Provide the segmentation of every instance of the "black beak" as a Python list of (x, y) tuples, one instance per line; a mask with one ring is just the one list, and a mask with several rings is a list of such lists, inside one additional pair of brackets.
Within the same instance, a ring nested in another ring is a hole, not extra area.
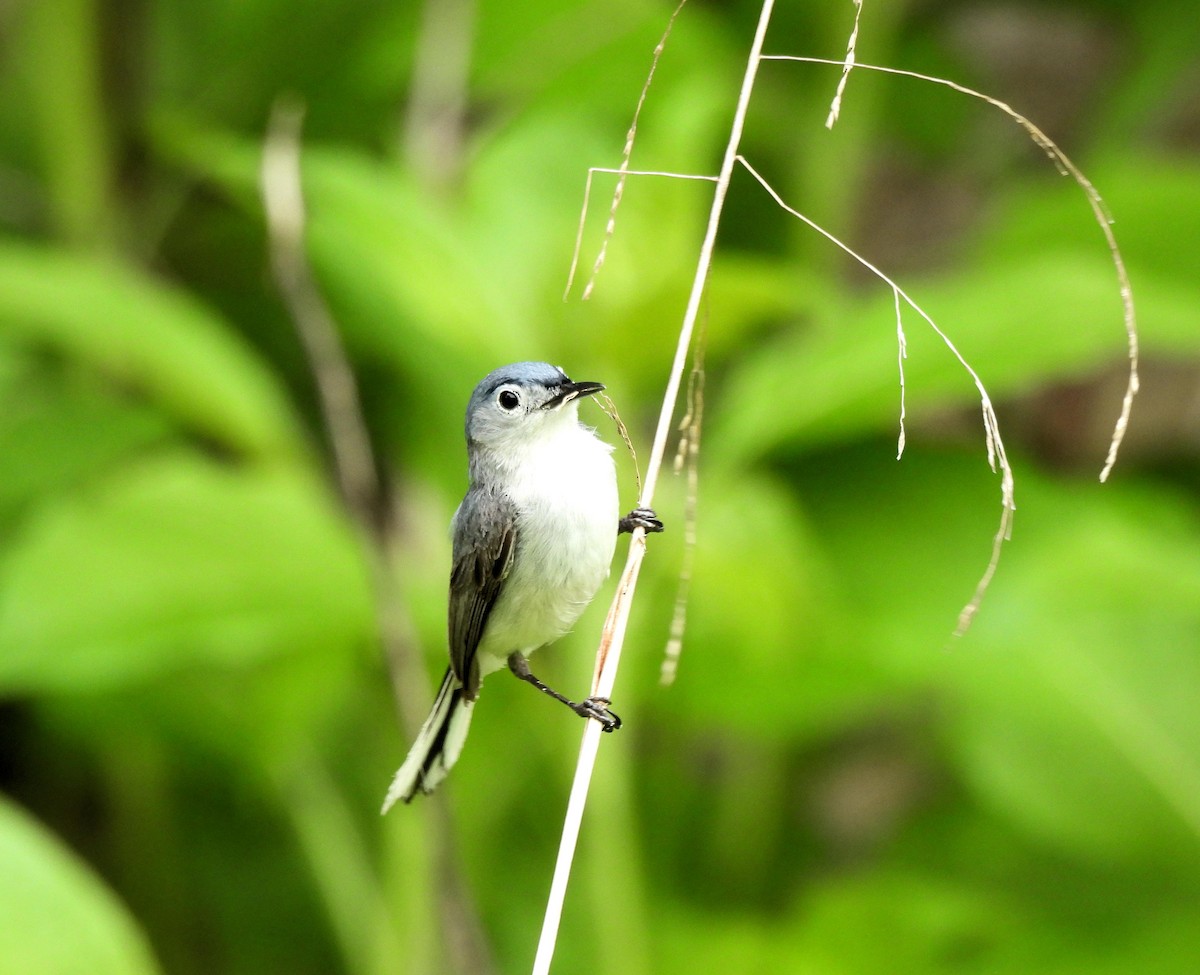
[(556, 392), (543, 405), (542, 409), (556, 409), (575, 399), (591, 395), (604, 390), (605, 386), (601, 383), (584, 381), (578, 382), (572, 382), (568, 380), (556, 387)]

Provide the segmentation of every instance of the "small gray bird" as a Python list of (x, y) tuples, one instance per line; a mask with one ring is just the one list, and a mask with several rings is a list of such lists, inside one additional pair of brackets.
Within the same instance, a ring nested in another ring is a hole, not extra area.
[(609, 573), (618, 533), (641, 528), (650, 533), (664, 530), (652, 509), (636, 509), (621, 519), (612, 448), (578, 420), (579, 400), (606, 388), (598, 382), (572, 382), (560, 368), (541, 362), (520, 362), (492, 371), (474, 390), (465, 415), (470, 486), (451, 523), (453, 547), (448, 620), (450, 663), (430, 714), (393, 781), (383, 804), (384, 814), (399, 799), (407, 803), (418, 793), (432, 793), (459, 757), (483, 676), (507, 666), (516, 676), (612, 732), (621, 722), (601, 697), (575, 703), (544, 684), (530, 672), (525, 656), (569, 631)]

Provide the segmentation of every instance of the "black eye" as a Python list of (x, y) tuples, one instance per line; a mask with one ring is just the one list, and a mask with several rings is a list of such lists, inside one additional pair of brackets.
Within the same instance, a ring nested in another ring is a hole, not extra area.
[(502, 390), (498, 397), (498, 401), (501, 407), (510, 412), (519, 406), (520, 402), (519, 396), (512, 390)]

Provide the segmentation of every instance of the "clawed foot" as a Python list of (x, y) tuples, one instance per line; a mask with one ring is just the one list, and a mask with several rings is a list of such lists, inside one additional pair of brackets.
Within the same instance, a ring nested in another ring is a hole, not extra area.
[(611, 732), (622, 726), (621, 718), (609, 709), (610, 700), (603, 697), (590, 697), (580, 703), (576, 703), (549, 687), (530, 672), (527, 661), (521, 653), (514, 652), (508, 656), (508, 666), (512, 673), (521, 680), (531, 684), (544, 693), (570, 708), (581, 717), (593, 719), (601, 724), (604, 732)]
[(572, 707), (581, 717), (594, 719), (600, 723), (604, 732), (610, 733), (621, 727), (622, 723), (620, 717), (609, 709), (610, 700), (603, 697), (591, 697)]
[(648, 533), (660, 533), (664, 531), (664, 524), (657, 516), (654, 510), (649, 508), (637, 508), (619, 520), (618, 533), (631, 533), (637, 528), (641, 528)]

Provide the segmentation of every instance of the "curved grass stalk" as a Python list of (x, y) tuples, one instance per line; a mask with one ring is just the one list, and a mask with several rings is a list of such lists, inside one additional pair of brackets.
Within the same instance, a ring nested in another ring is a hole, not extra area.
[[(1047, 155), (1061, 174), (1070, 176), (1084, 192), (1096, 221), (1104, 236), (1117, 276), (1123, 308), (1123, 319), (1127, 337), (1129, 375), (1120, 413), (1115, 425), (1107, 456), (1099, 477), (1102, 482), (1107, 480), (1116, 462), (1119, 450), (1126, 432), (1134, 398), (1140, 386), (1138, 334), (1131, 282), (1112, 227), (1113, 219), (1099, 193), (1091, 182), (1074, 163), (1037, 125), (1002, 101), (979, 91), (946, 79), (898, 68), (858, 63), (855, 68), (911, 78), (942, 86), (988, 103), (1014, 120)], [(849, 61), (790, 55), (763, 55), (762, 60), (785, 61), (843, 66), (843, 83), (849, 71)], [(843, 86), (839, 85), (839, 98)]]

